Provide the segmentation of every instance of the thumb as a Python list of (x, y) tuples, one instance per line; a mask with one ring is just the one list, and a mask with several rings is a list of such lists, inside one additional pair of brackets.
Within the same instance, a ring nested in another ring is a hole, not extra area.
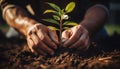
[(55, 30), (50, 30), (49, 28), (49, 34), (51, 39), (57, 44), (59, 44), (59, 42), (57, 34)]
[(62, 32), (62, 43), (66, 42), (69, 38), (70, 36), (70, 34), (68, 30), (66, 30)]

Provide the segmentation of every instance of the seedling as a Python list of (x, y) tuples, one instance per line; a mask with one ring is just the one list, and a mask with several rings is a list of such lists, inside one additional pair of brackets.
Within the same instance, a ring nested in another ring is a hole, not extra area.
[(60, 47), (62, 45), (61, 38), (62, 40), (61, 35), (62, 37), (62, 31), (66, 30), (67, 29), (68, 29), (73, 26), (78, 25), (77, 23), (73, 21), (69, 21), (69, 17), (68, 14), (74, 10), (75, 6), (75, 2), (72, 2), (68, 3), (64, 9), (62, 9), (57, 5), (53, 3), (49, 3), (47, 2), (48, 5), (54, 9), (49, 9), (45, 10), (43, 14), (52, 13), (53, 13), (52, 17), (54, 18), (45, 19), (41, 19), (47, 22), (55, 24), (59, 26), (59, 28), (52, 26), (48, 26), (50, 29), (59, 31), (60, 36), (59, 34), (60, 43)]

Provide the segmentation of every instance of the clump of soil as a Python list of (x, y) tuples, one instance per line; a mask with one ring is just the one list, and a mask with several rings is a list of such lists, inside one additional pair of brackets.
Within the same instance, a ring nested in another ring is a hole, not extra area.
[[(118, 35), (116, 35), (104, 41), (106, 41), (106, 44), (103, 40), (103, 42), (99, 44), (99, 42), (93, 42), (93, 44), (92, 44), (87, 52), (82, 52), (74, 50), (63, 48), (59, 48), (54, 56), (47, 56), (35, 55), (30, 52), (28, 48), (25, 40), (23, 39), (16, 38), (8, 39), (2, 37), (3, 40), (0, 40), (0, 68), (5, 69), (120, 69), (120, 49), (119, 47), (120, 43), (118, 42), (117, 43), (119, 44), (115, 47), (116, 41), (117, 41), (119, 41), (120, 36)], [(114, 48), (111, 48), (112, 45)], [(99, 46), (103, 46), (104, 47), (101, 47)], [(111, 41), (112, 38), (112, 43)], [(113, 41), (114, 39), (115, 41)]]

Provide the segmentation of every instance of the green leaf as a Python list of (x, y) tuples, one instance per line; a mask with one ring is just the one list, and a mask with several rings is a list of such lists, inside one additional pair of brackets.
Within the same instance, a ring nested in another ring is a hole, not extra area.
[(56, 15), (53, 15), (53, 18), (56, 20), (60, 20), (60, 17)]
[(60, 7), (53, 3), (48, 3), (47, 1), (48, 6), (49, 5), (57, 11), (60, 11), (61, 10)]
[(44, 21), (48, 22), (59, 25), (59, 22), (53, 19), (41, 19)]
[(71, 21), (67, 21), (62, 24), (64, 25), (74, 26), (78, 25), (78, 23)]
[(64, 9), (60, 10), (58, 13), (60, 16), (64, 14), (65, 14)]
[(69, 27), (65, 27), (62, 29), (66, 30), (71, 29)]
[(45, 10), (43, 14), (50, 13), (58, 13), (54, 10)]
[(73, 11), (75, 7), (75, 2), (71, 2), (68, 4), (67, 5), (65, 9), (66, 12), (69, 13)]
[(57, 28), (52, 26), (48, 26), (48, 28), (50, 28), (52, 30), (60, 30)]

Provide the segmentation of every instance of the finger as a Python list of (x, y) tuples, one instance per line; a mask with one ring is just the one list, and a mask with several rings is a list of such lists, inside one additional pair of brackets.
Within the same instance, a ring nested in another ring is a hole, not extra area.
[[(39, 45), (40, 47), (40, 49), (43, 50), (43, 51), (48, 53), (52, 55), (54, 54), (54, 51), (44, 44), (41, 40), (42, 39), (40, 39), (34, 34), (30, 35), (33, 37), (31, 37), (33, 41), (35, 44), (34, 48), (33, 46), (34, 49), (38, 48)], [(42, 36), (43, 40), (45, 36)], [(38, 40), (39, 40), (39, 41), (38, 42)]]
[(32, 35), (31, 33), (31, 37), (34, 44), (32, 47), (32, 50), (33, 48), (36, 52), (37, 53), (44, 55), (46, 55), (46, 53), (42, 51), (39, 47), (40, 46), (39, 43), (40, 42), (42, 41), (37, 37), (37, 35), (33, 33)]
[(35, 51), (32, 53), (36, 54), (40, 54), (45, 56), (47, 54), (45, 53), (39, 48), (38, 43), (37, 45), (35, 44), (32, 46), (30, 47)]
[[(40, 38), (38, 43), (37, 41), (36, 43), (33, 47), (34, 50), (38, 53), (43, 54), (41, 55), (46, 55), (46, 53), (53, 55), (54, 53), (54, 51), (45, 45), (41, 40)], [(32, 37), (34, 39), (37, 37), (34, 37), (36, 36)], [(36, 39), (34, 42), (35, 44)]]
[(90, 42), (89, 41), (89, 37), (85, 38), (87, 39), (83, 45), (84, 46), (80, 46), (78, 49), (78, 50), (85, 51), (89, 48)]
[(84, 51), (88, 50), (88, 49), (90, 45), (90, 41), (88, 36), (86, 43), (85, 41), (83, 52)]
[(57, 46), (48, 36), (47, 34), (44, 40), (44, 43), (48, 45), (50, 47), (54, 49), (57, 49)]
[(45, 52), (51, 55), (54, 55), (54, 51), (41, 41), (40, 44), (39, 44), (41, 49)]
[(86, 36), (86, 40), (83, 46), (81, 46), (81, 50), (84, 51), (86, 51), (89, 47), (90, 43), (89, 34), (87, 30), (85, 29), (82, 30), (83, 32)]
[(39, 43), (39, 39), (40, 40), (37, 36), (36, 34), (32, 33), (31, 36), (31, 38), (35, 45), (36, 47)]
[(52, 40), (58, 45), (59, 43), (58, 37), (56, 31), (52, 30), (49, 29), (49, 35)]
[(66, 31), (62, 32), (62, 43), (63, 43), (68, 40), (70, 36), (70, 32), (68, 30), (64, 30)]
[(28, 46), (32, 53), (34, 53), (35, 52), (33, 48), (32, 48), (34, 45), (33, 41), (29, 38), (27, 38), (27, 42)]
[[(37, 53), (46, 56), (47, 54), (40, 48), (40, 45), (39, 42), (41, 42), (41, 40), (37, 38), (37, 36), (35, 34), (32, 34), (32, 40), (34, 44), (32, 47), (33, 50), (35, 51), (34, 53)], [(33, 40), (34, 40), (34, 41)]]
[(41, 49), (40, 48), (39, 46), (35, 47), (34, 48), (37, 53), (42, 55), (45, 56), (48, 54), (46, 53)]
[(71, 37), (63, 44), (64, 47), (68, 47), (78, 40), (80, 36), (80, 31), (78, 31), (80, 30), (76, 31), (76, 33), (73, 33)]
[[(41, 26), (37, 25), (35, 26), (35, 30), (38, 30), (36, 31), (40, 30), (41, 33), (39, 34), (41, 34), (40, 39), (38, 35), (36, 36), (38, 37), (37, 39), (34, 35), (32, 39), (34, 40), (36, 38), (35, 42), (36, 41), (39, 39), (39, 40), (40, 41), (36, 42), (37, 46), (40, 46), (38, 47), (46, 53), (53, 55), (54, 53), (54, 51), (45, 44), (43, 43), (41, 39), (44, 39), (45, 35), (44, 37), (44, 32), (48, 32), (46, 31), (43, 32), (41, 29), (39, 29), (40, 27)], [(36, 34), (37, 34), (37, 33), (36, 32)], [(38, 43), (38, 44), (37, 45), (37, 43)]]
[(69, 47), (70, 48), (77, 48), (79, 46), (83, 46), (86, 40), (87, 36), (86, 34), (82, 34), (78, 41), (74, 43), (74, 44)]
[(47, 34), (41, 33), (41, 30), (38, 30), (37, 34), (39, 38), (40, 39), (48, 46), (49, 46), (54, 49), (57, 49), (57, 45), (53, 42), (52, 41), (48, 36)]

